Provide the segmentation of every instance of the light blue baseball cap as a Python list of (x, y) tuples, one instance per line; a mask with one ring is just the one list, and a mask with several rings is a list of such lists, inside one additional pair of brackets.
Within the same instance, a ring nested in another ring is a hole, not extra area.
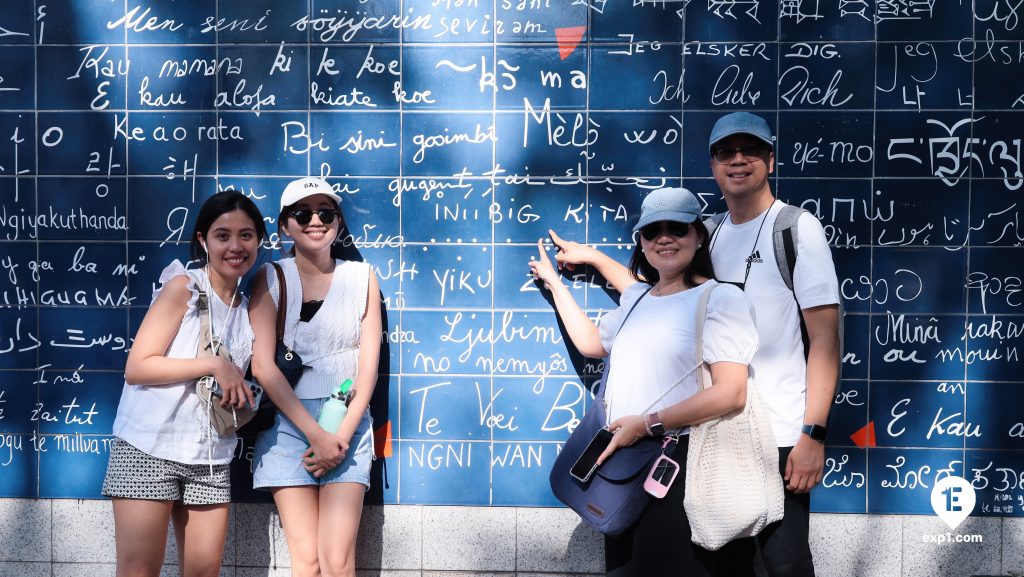
[(747, 112), (734, 112), (719, 118), (712, 129), (709, 141), (709, 151), (718, 142), (723, 139), (736, 134), (748, 134), (757, 138), (774, 148), (771, 130), (764, 118)]
[(700, 218), (701, 214), (700, 203), (691, 192), (684, 188), (662, 188), (653, 191), (645, 197), (642, 203), (640, 219), (632, 229), (635, 233), (648, 224), (661, 221), (671, 221), (690, 224)]

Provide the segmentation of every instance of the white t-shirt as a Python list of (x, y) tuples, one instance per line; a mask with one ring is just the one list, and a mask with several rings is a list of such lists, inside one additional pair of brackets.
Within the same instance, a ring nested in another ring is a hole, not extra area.
[[(113, 427), (113, 434), (145, 453), (158, 458), (188, 464), (223, 464), (231, 461), (237, 442), (235, 435), (220, 436), (209, 428), (208, 417), (196, 392), (195, 379), (176, 383), (149, 386), (124, 384)], [(197, 285), (208, 287), (206, 272), (201, 269), (188, 270), (176, 259), (162, 271), (159, 280), (161, 287), (152, 292), (155, 301), (165, 283), (178, 276), (188, 276), (191, 296), (177, 332), (165, 354), (166, 358), (196, 359), (201, 324), (197, 307), (198, 293)], [(207, 288), (214, 331), (229, 348), (233, 362), (243, 371), (247, 369), (251, 356), (253, 337), (247, 312), (247, 299), (239, 294), (239, 303), (232, 309)]]
[[(806, 369), (797, 302), (781, 277), (776, 260), (773, 237), (774, 221), (785, 204), (777, 199), (767, 212), (741, 225), (734, 225), (728, 217), (718, 226), (711, 241), (711, 255), (717, 278), (725, 282), (743, 282), (748, 258), (753, 252), (753, 261), (743, 290), (753, 304), (761, 343), (752, 361), (757, 377), (757, 383), (770, 409), (777, 443), (781, 447), (793, 446), (799, 438), (806, 406)], [(793, 275), (795, 292), (801, 309), (839, 303), (838, 282), (830, 250), (821, 223), (807, 212), (800, 216), (797, 227), (798, 255)]]
[[(600, 336), (611, 363), (605, 394), (610, 421), (626, 415), (640, 415), (668, 407), (693, 396), (698, 390), (696, 371), (697, 363), (695, 347), (696, 311), (700, 295), (716, 282), (710, 281), (685, 291), (660, 297), (648, 293), (637, 305), (624, 325), (623, 319), (628, 311), (650, 285), (636, 282), (622, 294), (619, 307), (605, 316), (600, 323)], [(710, 363), (725, 361), (749, 364), (757, 348), (758, 339), (747, 299), (736, 287), (722, 286), (713, 292), (709, 300), (704, 328), (704, 359)]]

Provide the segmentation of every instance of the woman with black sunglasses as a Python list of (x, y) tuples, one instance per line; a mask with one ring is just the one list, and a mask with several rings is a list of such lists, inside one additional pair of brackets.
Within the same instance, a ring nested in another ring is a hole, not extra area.
[[(254, 487), (271, 490), (280, 513), (292, 563), (292, 576), (351, 576), (355, 574), (355, 547), (364, 493), (369, 487), (369, 475), (373, 452), (372, 422), (367, 408), (376, 383), (381, 330), (380, 295), (375, 275), (367, 263), (337, 260), (331, 256), (331, 247), (345, 228), (339, 197), (325, 180), (309, 177), (290, 182), (282, 193), (278, 229), (281, 237), (293, 240), (292, 257), (278, 261), (284, 276), (287, 302), (281, 304), (278, 276), (270, 264), (254, 280), (249, 314), (256, 338), (253, 350), (253, 373), (279, 410), (272, 427), (258, 435), (254, 458)], [(277, 309), (285, 306), (284, 342), (306, 365), (293, 390), (275, 362)], [(337, 430), (325, 430), (316, 422), (322, 407), (345, 378), (355, 381), (347, 413)]]
[(747, 299), (735, 286), (723, 285), (710, 294), (704, 327), (703, 358), (710, 364), (713, 386), (698, 391), (695, 340), (697, 307), (701, 294), (716, 284), (707, 244), (708, 232), (700, 220), (700, 205), (687, 189), (665, 188), (651, 192), (643, 201), (640, 219), (633, 231), (640, 233), (629, 267), (637, 281), (621, 294), (620, 306), (603, 317), (598, 328), (577, 304), (547, 256), (542, 241), (538, 242), (539, 258), (529, 263), (532, 273), (551, 293), (558, 313), (574, 346), (586, 357), (611, 357), (604, 400), (613, 437), (597, 463), (603, 463), (616, 449), (632, 445), (645, 436), (679, 435), (672, 457), (681, 469), (664, 498), (653, 500), (634, 526), (619, 536), (605, 538), (606, 576), (644, 576), (671, 573), (691, 576), (713, 574), (708, 553), (690, 542), (690, 528), (683, 504), (689, 426), (742, 408), (745, 403), (749, 362), (759, 343)]

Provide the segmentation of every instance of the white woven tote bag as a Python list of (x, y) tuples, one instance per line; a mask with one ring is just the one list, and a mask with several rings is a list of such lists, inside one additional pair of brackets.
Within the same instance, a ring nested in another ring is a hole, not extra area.
[[(779, 471), (779, 457), (767, 406), (752, 378), (748, 378), (746, 403), (743, 409), (691, 427), (687, 459), (684, 507), (690, 523), (693, 543), (709, 550), (717, 550), (734, 538), (755, 536), (769, 524), (782, 519), (784, 499), (782, 481)], [(702, 292), (697, 311), (696, 340), (697, 359), (703, 359), (703, 330), (709, 296), (717, 284)], [(697, 375), (701, 390), (711, 385), (710, 367), (703, 361)]]

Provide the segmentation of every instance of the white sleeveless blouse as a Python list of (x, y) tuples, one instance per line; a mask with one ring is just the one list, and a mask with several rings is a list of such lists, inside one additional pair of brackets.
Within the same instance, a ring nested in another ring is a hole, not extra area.
[[(299, 399), (327, 398), (343, 380), (356, 378), (362, 321), (366, 307), (370, 267), (367, 263), (337, 260), (330, 288), (319, 310), (308, 323), (299, 320), (303, 299), (301, 281), (293, 257), (278, 261), (284, 274), (287, 290), (286, 318), (283, 339), (301, 358), (306, 367), (294, 391)], [(268, 288), (276, 306), (280, 306), (277, 274), (271, 265), (264, 265)]]
[[(231, 461), (237, 442), (235, 435), (224, 437), (210, 431), (208, 417), (196, 392), (195, 379), (176, 383), (157, 385), (124, 385), (113, 427), (113, 434), (145, 453), (158, 458), (188, 464), (224, 464)], [(166, 282), (177, 276), (188, 276), (191, 295), (179, 328), (165, 354), (167, 358), (191, 359), (196, 357), (200, 328), (200, 319), (196, 305), (200, 287), (208, 287), (206, 272), (201, 269), (186, 270), (182, 263), (175, 260), (162, 271), (159, 280), (161, 286), (153, 291), (154, 302)], [(253, 335), (247, 313), (247, 299), (239, 294), (241, 302), (233, 311), (214, 292), (209, 298), (215, 334), (225, 333), (223, 341), (229, 348), (233, 362), (244, 371), (248, 368), (252, 349)], [(230, 320), (226, 331), (221, 324)]]

